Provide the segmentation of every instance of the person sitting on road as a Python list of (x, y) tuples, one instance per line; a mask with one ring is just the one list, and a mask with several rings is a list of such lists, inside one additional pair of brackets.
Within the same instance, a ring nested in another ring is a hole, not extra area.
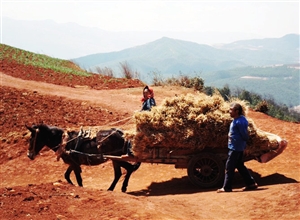
[(147, 86), (145, 86), (143, 90), (143, 95), (142, 102), (143, 102), (141, 111), (150, 111), (153, 106), (156, 106), (156, 102), (155, 102), (153, 89)]
[[(140, 100), (143, 102), (141, 111), (150, 111), (153, 106), (156, 106), (156, 102), (155, 102), (153, 89), (151, 87), (150, 89), (148, 85), (144, 87), (143, 92), (143, 98)], [(125, 155), (120, 156), (123, 158), (131, 157), (134, 157), (134, 154), (132, 150), (132, 146), (130, 140), (126, 142), (127, 148), (127, 154)]]

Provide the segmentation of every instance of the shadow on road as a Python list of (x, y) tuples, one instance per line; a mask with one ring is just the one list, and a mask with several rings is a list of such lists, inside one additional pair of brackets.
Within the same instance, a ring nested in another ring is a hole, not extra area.
[[(162, 195), (183, 194), (191, 194), (195, 193), (204, 192), (215, 191), (222, 186), (222, 184), (216, 187), (206, 189), (195, 186), (190, 182), (187, 176), (180, 178), (174, 178), (167, 181), (161, 182), (154, 182), (146, 189), (138, 191), (128, 192), (128, 194), (139, 196), (158, 196)], [(275, 173), (268, 176), (263, 177), (258, 173), (254, 172), (250, 170), (254, 178), (258, 184), (260, 189), (268, 189), (262, 186), (292, 183), (297, 183), (296, 179), (289, 178), (281, 174)], [(242, 177), (237, 173), (236, 173), (233, 186), (233, 190), (244, 187), (245, 186)]]
[(272, 174), (264, 177), (261, 177), (257, 172), (256, 174), (254, 171), (253, 176), (257, 182), (259, 186), (275, 185), (278, 184), (295, 183), (299, 183), (296, 180), (285, 176), (285, 175), (277, 173)]

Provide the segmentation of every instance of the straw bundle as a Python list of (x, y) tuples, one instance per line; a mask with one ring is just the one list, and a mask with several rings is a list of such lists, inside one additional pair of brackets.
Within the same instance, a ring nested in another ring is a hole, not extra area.
[[(229, 127), (232, 120), (229, 114), (229, 103), (224, 101), (220, 95), (208, 96), (200, 92), (198, 95), (187, 94), (169, 99), (165, 99), (160, 106), (153, 107), (151, 111), (139, 112), (135, 114), (136, 127), (135, 131), (125, 131), (125, 137), (132, 140), (133, 150), (138, 157), (146, 148), (156, 147), (179, 148), (185, 148), (198, 150), (206, 147), (215, 148), (222, 148), (227, 147), (228, 135)], [(250, 137), (248, 151), (247, 153), (258, 150), (262, 147), (269, 148), (270, 142), (268, 138), (263, 132), (256, 129), (253, 122), (249, 120), (249, 128)], [(248, 108), (244, 102), (240, 101), (239, 102), (247, 112)]]
[(250, 155), (259, 156), (271, 150), (277, 150), (279, 146), (279, 143), (281, 139), (279, 136), (261, 130), (257, 128), (252, 120), (248, 118), (249, 123), (248, 130), (249, 135), (249, 139), (247, 142), (247, 146), (245, 151), (245, 155)]

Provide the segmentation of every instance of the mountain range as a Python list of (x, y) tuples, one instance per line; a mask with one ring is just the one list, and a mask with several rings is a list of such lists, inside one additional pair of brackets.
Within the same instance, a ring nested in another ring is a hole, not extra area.
[(98, 67), (102, 68), (107, 67), (115, 69), (123, 62), (126, 62), (136, 70), (142, 74), (146, 74), (152, 71), (159, 71), (165, 75), (170, 75), (178, 73), (180, 71), (185, 73), (215, 71), (248, 66), (260, 66), (299, 63), (299, 35), (294, 34), (290, 34), (280, 38), (276, 38), (238, 41), (233, 43), (220, 46), (218, 48), (202, 44), (180, 40), (173, 39), (165, 37), (143, 45), (130, 48), (116, 52), (104, 53), (99, 53), (73, 59), (77, 63), (84, 68), (93, 68)]

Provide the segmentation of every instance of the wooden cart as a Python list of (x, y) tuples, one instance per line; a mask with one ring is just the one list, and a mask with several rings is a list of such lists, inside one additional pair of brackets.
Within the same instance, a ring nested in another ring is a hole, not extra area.
[(225, 169), (225, 163), (227, 156), (228, 148), (218, 148), (199, 150), (194, 150), (179, 148), (174, 149), (162, 147), (152, 147), (150, 148), (146, 148), (141, 155), (137, 158), (122, 158), (118, 156), (103, 155), (108, 159), (131, 161), (146, 163), (167, 164), (174, 164), (176, 168), (187, 168), (187, 172), (189, 180), (195, 185), (205, 188), (213, 187), (219, 184), (223, 181), (224, 177)]

